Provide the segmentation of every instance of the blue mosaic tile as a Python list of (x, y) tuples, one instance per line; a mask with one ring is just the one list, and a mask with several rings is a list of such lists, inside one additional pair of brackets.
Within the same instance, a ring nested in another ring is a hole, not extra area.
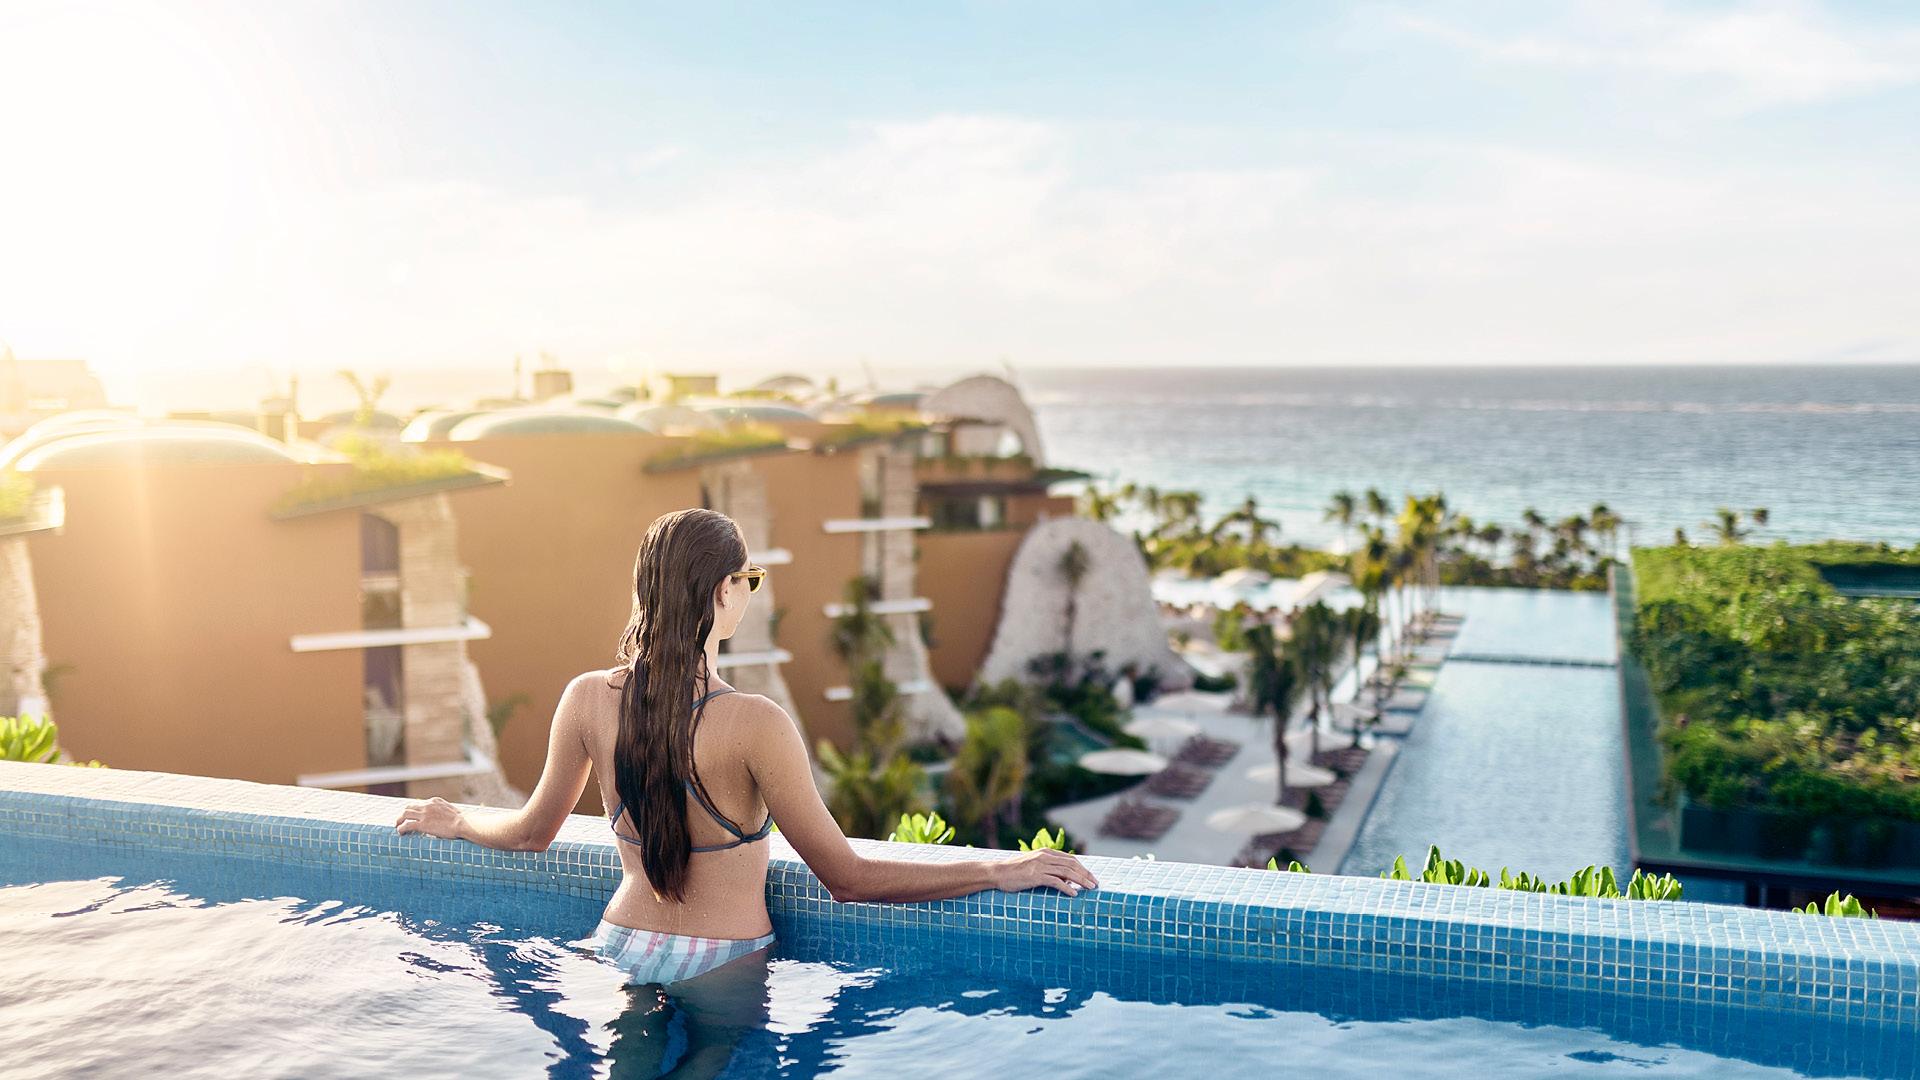
[[(1003, 942), (1012, 957), (1062, 947), (1177, 955), (1269, 966), (1395, 973), (1609, 995), (1647, 1003), (1706, 1003), (1920, 1027), (1920, 925), (1890, 920), (1829, 918), (1690, 902), (1608, 901), (1489, 889), (1087, 857), (1103, 887), (1073, 899), (1050, 891), (995, 893), (918, 904), (836, 903), (777, 833), (770, 854), (767, 901), (778, 934), (832, 937), (837, 933), (919, 949), (944, 935)], [(149, 851), (217, 852), (274, 863), (463, 883), (501, 898), (557, 893), (605, 902), (621, 879), (620, 863), (603, 818), (572, 816), (546, 852), (505, 852), (391, 829), (405, 799), (153, 773), (0, 763), (0, 833)], [(918, 861), (1003, 857), (1005, 853), (853, 841), (868, 856)]]

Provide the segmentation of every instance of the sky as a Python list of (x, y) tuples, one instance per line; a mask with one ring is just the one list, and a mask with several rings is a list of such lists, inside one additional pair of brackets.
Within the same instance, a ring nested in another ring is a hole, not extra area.
[(102, 4), (0, 1), (0, 339), (23, 357), (86, 357), (121, 390), (195, 374), (261, 394), (284, 372), (507, 370), (517, 354), (615, 378), (663, 368), (749, 373), (1069, 366), (1920, 362), (1920, 9), (1905, 3), (1756, 2), (707, 4), (449, 3)]

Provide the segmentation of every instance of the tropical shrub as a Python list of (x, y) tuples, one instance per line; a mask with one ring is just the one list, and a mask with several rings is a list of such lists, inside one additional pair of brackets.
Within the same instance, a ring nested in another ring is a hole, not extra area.
[(1822, 566), (1861, 563), (1920, 565), (1920, 553), (1830, 543), (1804, 546), (1638, 549), (1635, 553), (1636, 610), (1628, 645), (1645, 668), (1661, 713), (1658, 736), (1666, 752), (1666, 788), (1713, 809), (1774, 811), (1808, 822), (1873, 819), (1920, 820), (1920, 605), (1903, 600), (1841, 596), (1821, 577)]
[(43, 716), (24, 716), (10, 717), (0, 716), (0, 761), (9, 761), (52, 764), (67, 764), (79, 767), (104, 767), (97, 759), (85, 762), (70, 760), (62, 762), (63, 754), (58, 745), (58, 727), (52, 720)]
[(936, 812), (922, 814), (902, 814), (898, 824), (888, 838), (892, 842), (941, 845), (949, 844), (954, 836), (954, 829)]
[[(1503, 889), (1597, 898), (1645, 900), (1679, 900), (1683, 887), (1671, 874), (1651, 876), (1636, 868), (1625, 893), (1620, 890), (1611, 867), (1587, 867), (1574, 873), (1569, 880), (1552, 884), (1525, 872), (1514, 874), (1503, 866), (1496, 886)], [(1421, 872), (1416, 876), (1409, 871), (1404, 856), (1396, 856), (1391, 870), (1379, 874), (1383, 879), (1476, 887), (1490, 887), (1496, 883), (1486, 871), (1466, 866), (1462, 861), (1444, 859), (1436, 845), (1430, 845)], [(1309, 872), (1305, 866), (1294, 860), (1286, 869), (1295, 872)], [(1278, 859), (1269, 859), (1268, 870), (1279, 870)]]
[(1036, 832), (1031, 841), (1023, 840), (1019, 841), (1019, 851), (1054, 850), (1069, 854), (1073, 853), (1067, 842), (1065, 831), (1063, 827), (1050, 834), (1044, 826)]
[(1878, 918), (1877, 911), (1868, 911), (1853, 894), (1849, 894), (1843, 898), (1837, 890), (1827, 896), (1823, 903), (1810, 902), (1803, 908), (1791, 908), (1794, 912), (1843, 917), (1869, 917)]
[(1237, 678), (1232, 674), (1213, 675), (1202, 673), (1195, 675), (1193, 682), (1193, 690), (1207, 692), (1230, 692), (1237, 688), (1238, 682)]

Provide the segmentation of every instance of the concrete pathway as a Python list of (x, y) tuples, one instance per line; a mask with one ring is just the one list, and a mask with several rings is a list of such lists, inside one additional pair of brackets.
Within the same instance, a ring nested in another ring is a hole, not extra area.
[[(1055, 807), (1047, 815), (1052, 824), (1065, 827), (1080, 844), (1082, 853), (1119, 857), (1152, 855), (1157, 859), (1230, 866), (1251, 838), (1249, 833), (1220, 831), (1206, 826), (1206, 818), (1219, 810), (1237, 806), (1274, 804), (1276, 783), (1248, 778), (1249, 770), (1274, 763), (1271, 722), (1231, 710), (1231, 694), (1189, 691), (1163, 695), (1152, 703), (1134, 706), (1134, 717), (1165, 716), (1189, 720), (1207, 737), (1241, 743), (1239, 753), (1215, 771), (1214, 781), (1194, 800), (1154, 797), (1138, 787), (1083, 802)], [(1336, 873), (1358, 834), (1388, 772), (1432, 685), (1432, 675), (1424, 670), (1414, 685), (1404, 685), (1387, 703), (1381, 721), (1359, 738), (1371, 750), (1305, 863), (1317, 872)], [(1122, 798), (1133, 797), (1180, 810), (1180, 817), (1166, 833), (1152, 841), (1100, 836), (1100, 824)], [(1421, 668), (1436, 668), (1445, 658), (1457, 633), (1457, 622), (1438, 628), (1424, 648)], [(1374, 666), (1370, 659), (1364, 671), (1351, 665), (1336, 683), (1330, 698), (1336, 702), (1351, 702)], [(1351, 734), (1331, 729), (1330, 717), (1321, 717), (1320, 748), (1349, 746)], [(1308, 729), (1304, 702), (1288, 722), (1290, 737)], [(1151, 746), (1160, 753), (1174, 749), (1176, 740)]]

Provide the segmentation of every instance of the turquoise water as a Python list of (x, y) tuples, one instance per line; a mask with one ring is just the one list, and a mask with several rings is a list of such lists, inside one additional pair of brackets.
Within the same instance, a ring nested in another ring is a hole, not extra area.
[(1677, 525), (1696, 532), (1717, 506), (1770, 508), (1770, 535), (1796, 540), (1844, 536), (1912, 544), (1920, 541), (1920, 502), (1911, 498), (1911, 478), (1920, 463), (1920, 367), (1905, 366), (1679, 368), (1269, 369), (1037, 370), (1022, 375), (1052, 461), (1112, 478), (1202, 491), (1207, 513), (1218, 515), (1251, 493), (1298, 540), (1323, 544), (1337, 536), (1321, 512), (1336, 490), (1445, 491), (1454, 506), (1479, 520), (1516, 524), (1529, 505), (1556, 519), (1603, 501), (1634, 523), (1638, 541), (1663, 541)]
[[(1631, 873), (1625, 818), (1626, 795), (1617, 674), (1613, 668), (1568, 668), (1452, 660), (1443, 665), (1429, 698), (1395, 760), (1341, 872), (1377, 875), (1402, 854), (1416, 871), (1428, 844), (1496, 876), (1502, 866), (1558, 880), (1587, 865), (1610, 865), (1623, 879)], [(1465, 616), (1453, 653), (1611, 661), (1614, 652), (1608, 595), (1534, 590), (1460, 589), (1443, 591), (1442, 608)]]
[(1605, 995), (1283, 965), (1210, 962), (1040, 943), (1010, 953), (1007, 941), (952, 934), (915, 936), (788, 922), (766, 966), (672, 993), (620, 986), (618, 974), (570, 944), (592, 928), (597, 906), (560, 896), (466, 894), (381, 876), (271, 867), (232, 859), (69, 848), (14, 838), (0, 852), (0, 1057), (8, 1077), (404, 1077), (649, 1076), (904, 1076), (1107, 1077), (1139, 1075), (1149, 1063), (1222, 1077), (1449, 1077), (1574, 1075), (1655, 1077), (1920, 1076), (1912, 1032)]

